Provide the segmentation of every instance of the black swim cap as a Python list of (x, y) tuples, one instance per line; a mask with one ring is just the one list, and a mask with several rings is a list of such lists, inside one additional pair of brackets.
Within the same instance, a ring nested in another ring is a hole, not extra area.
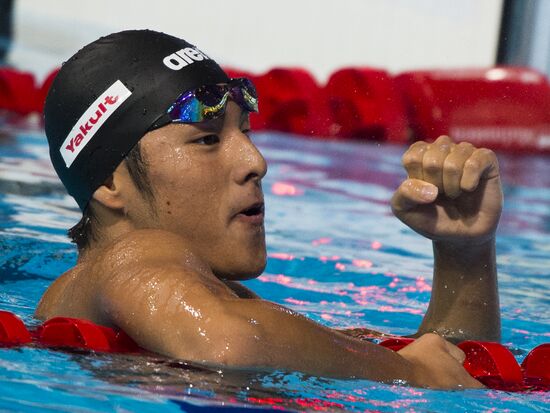
[(57, 173), (67, 190), (75, 199), (82, 210), (86, 207), (94, 191), (105, 182), (128, 153), (159, 117), (163, 115), (180, 94), (207, 84), (225, 83), (230, 80), (217, 63), (194, 46), (181, 39), (162, 33), (146, 30), (136, 30), (116, 33), (103, 37), (81, 49), (62, 66), (49, 91), (44, 108), (45, 129), (49, 144), (51, 160)]

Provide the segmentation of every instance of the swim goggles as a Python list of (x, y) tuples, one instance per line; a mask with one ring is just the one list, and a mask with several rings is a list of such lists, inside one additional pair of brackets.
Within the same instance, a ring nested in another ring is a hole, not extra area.
[(164, 114), (153, 123), (150, 130), (156, 129), (171, 123), (196, 123), (217, 118), (224, 114), (227, 101), (230, 98), (238, 104), (244, 110), (250, 112), (258, 112), (258, 99), (256, 90), (251, 80), (244, 78), (231, 79), (227, 84), (215, 84), (202, 86), (194, 90), (183, 93), (177, 99)]

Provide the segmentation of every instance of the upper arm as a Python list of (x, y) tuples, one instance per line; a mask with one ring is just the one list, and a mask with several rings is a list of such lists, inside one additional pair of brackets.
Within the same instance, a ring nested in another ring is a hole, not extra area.
[(251, 336), (249, 320), (238, 304), (241, 300), (235, 292), (212, 274), (206, 265), (189, 251), (178, 237), (166, 233), (150, 231), (142, 234), (138, 232), (127, 237), (104, 254), (98, 279), (97, 300), (96, 307), (101, 309), (103, 319), (107, 323), (121, 328), (144, 349), (166, 355), (200, 362), (225, 363), (232, 357), (238, 357), (238, 352), (246, 349)]
[(113, 277), (104, 285), (100, 295), (100, 306), (111, 323), (122, 329), (142, 347), (148, 350), (169, 356), (202, 362), (223, 362), (225, 342), (243, 323), (231, 313), (231, 301), (238, 300), (235, 294), (213, 276), (210, 280), (188, 269), (173, 265), (166, 265), (160, 268), (145, 266), (125, 274), (119, 274)]

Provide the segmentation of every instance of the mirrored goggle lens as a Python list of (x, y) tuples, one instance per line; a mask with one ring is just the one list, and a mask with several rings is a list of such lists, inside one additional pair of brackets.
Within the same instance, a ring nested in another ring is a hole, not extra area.
[(202, 106), (200, 102), (194, 97), (192, 93), (189, 93), (179, 99), (175, 104), (171, 106), (167, 112), (171, 119), (175, 121), (195, 123), (193, 122), (200, 122), (203, 116), (202, 113)]
[(216, 118), (224, 113), (226, 104), (229, 97), (230, 97), (245, 110), (251, 112), (258, 112), (258, 102), (256, 90), (254, 86), (250, 80), (243, 78), (231, 80), (227, 85), (207, 85), (185, 94), (180, 97), (167, 113), (173, 121), (185, 123), (195, 123)]
[(253, 84), (249, 79), (243, 78), (238, 79), (233, 79), (228, 85), (232, 97), (234, 101), (238, 103), (242, 108), (250, 112), (258, 112), (258, 99), (256, 90)]
[(207, 85), (199, 88), (194, 91), (194, 96), (199, 100), (206, 106), (217, 106), (222, 100), (228, 92), (229, 89), (227, 85)]
[(227, 96), (222, 96), (215, 105), (207, 105), (196, 97), (193, 92), (191, 92), (179, 98), (176, 103), (171, 106), (167, 112), (168, 115), (172, 121), (184, 123), (196, 123), (215, 118), (223, 113), (228, 94), (230, 93), (226, 93)]

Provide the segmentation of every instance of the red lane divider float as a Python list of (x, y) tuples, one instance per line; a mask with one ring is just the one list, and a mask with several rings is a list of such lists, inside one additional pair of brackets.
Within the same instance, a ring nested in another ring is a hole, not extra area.
[(406, 110), (401, 96), (392, 77), (386, 71), (369, 68), (346, 68), (333, 73), (330, 77), (324, 89), (324, 95), (327, 100), (332, 121), (330, 135), (345, 138), (349, 138), (406, 143), (409, 139), (408, 121), (406, 115)]
[[(539, 345), (529, 353), (520, 366), (511, 352), (501, 344), (493, 342), (465, 341), (457, 345), (466, 355), (464, 366), (470, 375), (488, 387), (493, 389), (511, 391), (525, 391), (529, 390), (550, 391), (550, 343)], [(390, 338), (379, 344), (396, 352), (414, 341), (414, 339), (406, 338)]]
[[(263, 74), (255, 74), (232, 68), (225, 69), (231, 77), (250, 77), (258, 88), (260, 113), (250, 116), (253, 130), (274, 130), (315, 137), (373, 140), (406, 143), (419, 139), (431, 141), (441, 135), (449, 135), (459, 141), (467, 140), (477, 145), (499, 150), (543, 152), (550, 153), (550, 84), (544, 75), (531, 69), (515, 67), (493, 67), (481, 69), (431, 70), (403, 72), (395, 77), (384, 70), (366, 67), (348, 67), (334, 72), (325, 85), (320, 85), (309, 71), (299, 68), (275, 68)], [(58, 71), (54, 69), (40, 85), (32, 73), (25, 73), (9, 68), (0, 68), (0, 108), (23, 116), (33, 113), (41, 113), (47, 92)]]
[(264, 128), (309, 136), (328, 136), (331, 119), (323, 92), (312, 75), (308, 71), (298, 68), (275, 68), (262, 75), (257, 76), (254, 80), (258, 90), (259, 100), (259, 108), (265, 122)]
[(12, 313), (4, 311), (0, 311), (0, 346), (10, 346), (26, 344), (32, 341), (31, 335), (22, 321)]
[(20, 72), (14, 69), (8, 68), (0, 68), (0, 109), (4, 109), (20, 115), (28, 115), (36, 110), (37, 98), (37, 92), (34, 75), (30, 73)]
[(44, 102), (49, 89), (59, 69), (52, 71), (40, 85), (36, 80), (34, 74), (25, 72), (21, 72), (12, 68), (0, 67), (0, 109), (6, 110), (22, 116), (28, 115), (32, 113), (42, 113)]
[(47, 321), (36, 330), (36, 337), (39, 343), (48, 346), (62, 346), (82, 348), (103, 352), (128, 353), (133, 353), (142, 351), (136, 343), (127, 335), (123, 331), (97, 325), (87, 320), (63, 317), (56, 317)]
[[(144, 351), (128, 336), (122, 331), (100, 326), (86, 320), (63, 317), (52, 318), (34, 330), (29, 332), (21, 320), (10, 312), (0, 311), (0, 347), (11, 347), (34, 343), (42, 346), (76, 348), (102, 352), (125, 353), (136, 353)], [(520, 366), (510, 351), (498, 343), (486, 342), (466, 341), (457, 345), (466, 353), (465, 368), (470, 374), (488, 387), (495, 389), (511, 391), (539, 390), (550, 391), (550, 343), (540, 345), (531, 351)], [(395, 351), (399, 350), (415, 340), (407, 338), (393, 338), (382, 341), (381, 345)]]
[(531, 69), (514, 67), (493, 67), (482, 69), (414, 71), (401, 74), (395, 79), (407, 103), (409, 122), (416, 138), (432, 140), (441, 135), (448, 135), (459, 141), (467, 140), (479, 146), (514, 151), (550, 152), (550, 84), (544, 75)]
[(127, 353), (134, 353), (144, 351), (128, 336), (123, 331), (97, 325), (86, 320), (64, 317), (57, 317), (50, 319), (34, 330), (29, 331), (20, 319), (10, 312), (0, 311), (0, 346), (8, 347), (28, 344), (33, 342), (39, 345), (51, 347), (64, 347), (84, 349), (102, 352)]

